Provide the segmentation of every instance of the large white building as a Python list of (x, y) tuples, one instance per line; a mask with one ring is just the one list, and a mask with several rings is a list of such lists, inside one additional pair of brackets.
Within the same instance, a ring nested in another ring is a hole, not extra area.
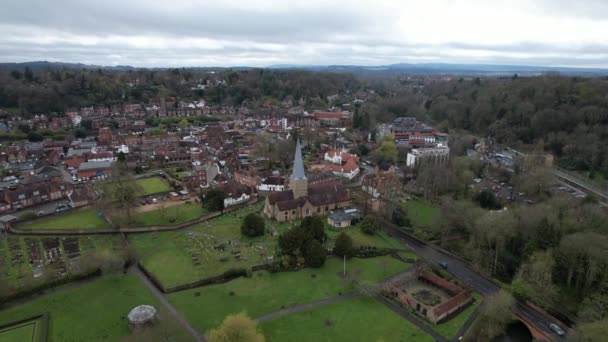
[(409, 153), (407, 155), (406, 165), (409, 167), (414, 167), (422, 162), (428, 162), (433, 164), (438, 165), (445, 163), (449, 160), (449, 155), (450, 149), (447, 147), (437, 147), (435, 148), (426, 148), (414, 149)]

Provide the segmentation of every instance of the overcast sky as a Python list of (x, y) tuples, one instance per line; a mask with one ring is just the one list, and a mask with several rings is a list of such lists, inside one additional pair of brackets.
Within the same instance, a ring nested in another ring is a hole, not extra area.
[(159, 66), (265, 66), (275, 64), (341, 64), (374, 65), (394, 63), (421, 63), (430, 62), (510, 64), (555, 66), (608, 67), (608, 0), (427, 0), (421, 1), (399, 0), (341, 0), (335, 1), (305, 0), (294, 1), (288, 0), (159, 1), (151, 0), (1, 0), (0, 5), (0, 62), (17, 62), (43, 60), (106, 65)]

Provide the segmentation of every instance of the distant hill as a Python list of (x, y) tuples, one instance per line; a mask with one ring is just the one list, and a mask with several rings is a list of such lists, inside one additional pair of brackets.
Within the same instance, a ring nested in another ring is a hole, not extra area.
[(422, 74), (469, 75), (500, 76), (517, 74), (521, 76), (525, 76), (538, 75), (549, 72), (556, 72), (561, 74), (589, 76), (599, 76), (608, 75), (608, 69), (592, 68), (581, 68), (559, 67), (512, 65), (472, 64), (425, 63), (414, 64), (400, 63), (387, 65), (369, 66), (341, 65), (272, 65), (268, 68), (277, 69), (292, 69), (339, 72), (364, 73), (375, 73), (392, 74), (399, 73)]
[[(427, 63), (409, 64), (405, 63), (373, 66), (341, 65), (311, 65), (281, 64), (266, 66), (270, 69), (322, 71), (331, 72), (346, 72), (356, 74), (420, 74), (476, 76), (504, 76), (516, 74), (523, 76), (532, 76), (550, 72), (555, 72), (566, 75), (575, 76), (608, 76), (608, 69), (594, 68), (582, 68), (512, 65), (471, 64)], [(82, 69), (93, 70), (100, 69), (125, 71), (123, 70), (152, 69), (162, 70), (169, 69), (164, 67), (142, 68), (125, 65), (121, 66), (109, 66), (91, 65), (79, 63), (70, 63), (39, 61), (34, 62), (12, 63), (0, 63), (0, 70), (23, 70), (26, 66), (35, 71), (61, 69)], [(254, 68), (245, 66), (222, 67), (184, 67), (188, 69), (207, 70), (232, 69), (241, 70)]]
[(78, 63), (49, 62), (47, 61), (32, 61), (34, 62), (12, 63), (0, 63), (0, 70), (16, 70), (14, 69), (22, 70), (28, 67), (33, 71), (49, 70), (62, 69), (84, 69), (91, 70), (102, 69), (123, 70), (127, 70), (138, 69), (131, 66), (105, 66), (93, 65)]

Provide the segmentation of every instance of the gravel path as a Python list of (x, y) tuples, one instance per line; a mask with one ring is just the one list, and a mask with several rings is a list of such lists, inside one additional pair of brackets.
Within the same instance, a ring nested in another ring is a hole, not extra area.
[(351, 293), (349, 294), (343, 295), (326, 298), (318, 301), (302, 304), (297, 305), (267, 314), (260, 317), (256, 318), (256, 321), (261, 322), (265, 321), (281, 316), (288, 314), (306, 310), (320, 306), (329, 304), (350, 299), (356, 297), (360, 295), (359, 293)]

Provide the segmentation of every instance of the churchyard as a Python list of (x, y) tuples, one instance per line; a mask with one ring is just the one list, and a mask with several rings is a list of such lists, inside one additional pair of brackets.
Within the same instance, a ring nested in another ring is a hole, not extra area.
[[(128, 238), (135, 248), (140, 258), (141, 265), (157, 279), (165, 289), (220, 275), (230, 269), (243, 269), (272, 262), (277, 249), (278, 235), (291, 227), (299, 224), (299, 222), (280, 222), (265, 220), (266, 232), (264, 236), (253, 238), (242, 236), (240, 229), (242, 219), (248, 214), (254, 212), (260, 213), (263, 203), (259, 203), (249, 206), (179, 231), (138, 234), (131, 234)], [(359, 225), (342, 229), (351, 236), (355, 247), (368, 246), (406, 250), (400, 243), (383, 232), (377, 232), (373, 237), (360, 232)], [(332, 246), (340, 230), (326, 229), (328, 237), (326, 246)]]

